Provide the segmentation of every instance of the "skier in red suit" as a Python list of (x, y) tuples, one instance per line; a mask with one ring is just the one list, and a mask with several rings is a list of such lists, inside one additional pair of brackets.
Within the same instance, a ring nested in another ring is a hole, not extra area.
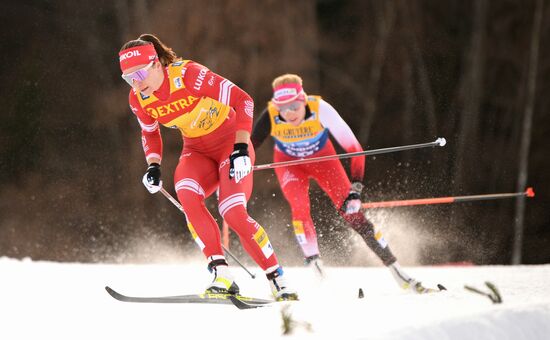
[(201, 250), (208, 260), (208, 269), (214, 273), (214, 279), (206, 289), (207, 293), (238, 293), (239, 289), (229, 269), (223, 252), (218, 225), (203, 202), (219, 187), (218, 208), (221, 215), (228, 224), (239, 236), (244, 248), (265, 272), (275, 298), (281, 300), (297, 300), (297, 293), (290, 288), (265, 231), (247, 212), (246, 207), (252, 189), (253, 179), (250, 175), (255, 156), (253, 147), (249, 144), (254, 108), (253, 99), (236, 85), (200, 64), (190, 60), (182, 60), (154, 35), (144, 34), (137, 39), (129, 41), (122, 46), (119, 55), (122, 77), (132, 88), (129, 94), (129, 104), (141, 128), (143, 149), (148, 166), (142, 182), (151, 193), (157, 193), (162, 187), (161, 175), (162, 142), (159, 124), (182, 131), (184, 145), (174, 176), (175, 190), (185, 212), (188, 227)]
[[(365, 164), (365, 156), (351, 158), (351, 182), (348, 178), (339, 159), (276, 168), (275, 171), (282, 191), (291, 208), (293, 226), (297, 242), (301, 246), (305, 259), (305, 263), (311, 266), (322, 276), (323, 272), (315, 227), (311, 216), (309, 194), (309, 179), (314, 179), (330, 198), (338, 212), (355, 231), (363, 238), (367, 245), (389, 269), (399, 286), (417, 293), (422, 293), (427, 291), (420, 283), (408, 276), (400, 266), (380, 231), (376, 231), (373, 224), (366, 218), (361, 208), (361, 197)], [(363, 149), (350, 128), (333, 107), (319, 96), (307, 95), (303, 90), (301, 77), (294, 74), (286, 74), (273, 79), (273, 97), (255, 125), (251, 139), (254, 147), (259, 147), (268, 135), (272, 136), (275, 142), (274, 151), (274, 162), (282, 162), (305, 158), (321, 157), (337, 154), (329, 137), (329, 132), (346, 152), (359, 152)]]

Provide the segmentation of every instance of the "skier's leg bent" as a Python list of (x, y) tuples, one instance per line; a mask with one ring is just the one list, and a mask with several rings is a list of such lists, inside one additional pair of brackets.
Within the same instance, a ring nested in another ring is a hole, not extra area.
[(339, 160), (323, 162), (323, 168), (314, 168), (313, 175), (321, 187), (329, 196), (341, 215), (348, 223), (364, 240), (367, 245), (388, 268), (399, 286), (403, 288), (418, 292), (418, 287), (422, 288), (419, 283), (406, 274), (397, 261), (380, 231), (376, 231), (372, 223), (365, 217), (364, 213), (360, 211), (356, 213), (347, 214), (343, 208), (346, 202), (346, 199), (350, 191), (351, 184)]
[(214, 279), (206, 289), (206, 293), (238, 293), (239, 289), (230, 272), (221, 245), (221, 239), (218, 225), (206, 207), (204, 201), (214, 190), (217, 185), (217, 165), (200, 154), (192, 152), (184, 152), (176, 169), (174, 177), (175, 188), (178, 199), (182, 205), (187, 219), (187, 225), (195, 241), (209, 262), (208, 267), (209, 271), (214, 274)]
[(223, 255), (221, 244), (221, 237), (218, 225), (206, 207), (204, 201), (215, 189), (217, 182), (217, 164), (198, 152), (186, 152), (185, 149), (175, 170), (174, 177), (175, 189), (178, 199), (182, 205), (187, 219), (187, 224), (196, 243), (207, 258), (214, 255)]
[(397, 284), (403, 289), (411, 291), (415, 293), (423, 293), (427, 291), (420, 283), (408, 275), (400, 266), (383, 237), (380, 231), (376, 231), (373, 225), (365, 216), (362, 211), (352, 214), (346, 214), (341, 210), (342, 215), (355, 231), (359, 233), (365, 241), (369, 248), (381, 259), (385, 266), (387, 266)]
[(290, 289), (283, 274), (283, 269), (279, 264), (273, 248), (267, 234), (262, 226), (257, 223), (253, 218), (248, 215), (246, 208), (247, 199), (250, 195), (252, 188), (252, 174), (246, 177), (238, 183), (228, 177), (228, 165), (222, 165), (220, 168), (220, 174), (219, 203), (218, 208), (221, 215), (231, 228), (238, 234), (242, 243), (243, 247), (259, 266), (263, 269), (270, 284), (274, 297), (279, 300), (297, 300), (298, 296), (294, 290)]

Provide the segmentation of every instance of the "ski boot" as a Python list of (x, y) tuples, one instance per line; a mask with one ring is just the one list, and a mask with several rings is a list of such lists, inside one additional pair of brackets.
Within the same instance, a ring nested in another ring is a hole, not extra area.
[(323, 267), (323, 263), (318, 254), (316, 255), (310, 256), (306, 258), (304, 262), (306, 266), (312, 269), (318, 277), (323, 278), (324, 278), (325, 274), (324, 268)]
[(426, 288), (418, 281), (408, 276), (399, 265), (396, 261), (394, 263), (388, 266), (393, 277), (401, 289), (408, 291), (418, 294), (422, 294), (431, 292), (431, 289)]
[(293, 301), (298, 300), (298, 296), (296, 292), (288, 287), (286, 280), (283, 276), (283, 270), (280, 266), (278, 269), (271, 273), (266, 275), (271, 287), (272, 293), (276, 301)]
[(239, 294), (239, 287), (235, 282), (233, 277), (228, 267), (228, 265), (225, 259), (217, 259), (209, 262), (208, 268), (210, 272), (214, 273), (214, 278), (205, 291), (206, 294)]

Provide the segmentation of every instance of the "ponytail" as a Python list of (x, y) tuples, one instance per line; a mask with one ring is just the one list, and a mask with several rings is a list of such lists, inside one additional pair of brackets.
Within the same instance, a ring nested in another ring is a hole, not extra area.
[(180, 59), (173, 50), (162, 42), (161, 42), (159, 38), (152, 34), (143, 34), (137, 39), (144, 41), (152, 43), (158, 55), (159, 59), (163, 66), (167, 66), (172, 63)]
[(133, 47), (138, 46), (149, 44), (153, 44), (155, 50), (159, 58), (160, 63), (164, 66), (167, 66), (172, 63), (180, 59), (173, 50), (162, 42), (159, 38), (152, 34), (141, 34), (138, 39), (129, 41), (123, 45), (120, 51)]

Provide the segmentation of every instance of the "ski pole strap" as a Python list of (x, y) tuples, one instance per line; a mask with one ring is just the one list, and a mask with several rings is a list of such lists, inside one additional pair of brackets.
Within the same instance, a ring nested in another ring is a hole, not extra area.
[(445, 138), (439, 138), (433, 142), (425, 143), (408, 145), (393, 147), (369, 150), (340, 154), (311, 158), (305, 158), (281, 162), (253, 166), (253, 170), (259, 170), (270, 169), (288, 166), (318, 162), (335, 159), (345, 159), (360, 156), (364, 156), (382, 154), (402, 151), (416, 149), (438, 146), (444, 146), (446, 142)]
[(491, 194), (479, 195), (460, 196), (450, 197), (428, 198), (421, 199), (401, 200), (393, 201), (371, 202), (363, 203), (362, 207), (367, 209), (370, 208), (380, 208), (404, 206), (423, 205), (453, 203), (471, 201), (473, 201), (503, 199), (519, 197), (526, 197), (531, 198), (536, 196), (532, 187), (528, 187), (524, 192)]

